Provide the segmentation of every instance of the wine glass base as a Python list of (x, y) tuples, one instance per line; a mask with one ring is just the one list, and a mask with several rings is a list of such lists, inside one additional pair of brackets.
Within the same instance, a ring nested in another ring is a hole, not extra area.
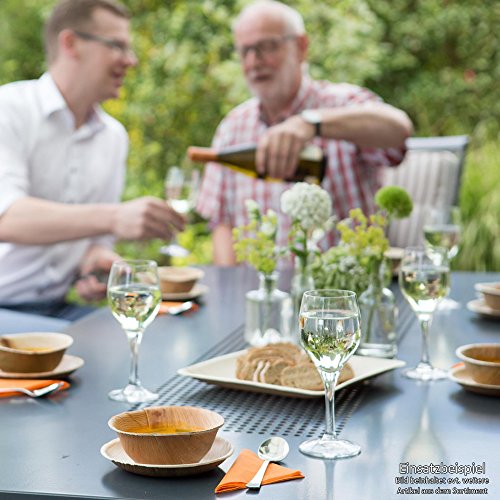
[(330, 459), (339, 459), (350, 458), (359, 455), (361, 451), (361, 448), (358, 444), (348, 440), (334, 439), (316, 438), (305, 441), (299, 445), (299, 451), (305, 455), (315, 458)]
[(424, 381), (434, 381), (448, 379), (448, 372), (439, 368), (435, 368), (429, 365), (417, 365), (416, 367), (408, 369), (403, 371), (403, 376), (410, 379), (415, 380)]
[(190, 252), (185, 248), (177, 244), (169, 244), (171, 245), (162, 246), (160, 249), (160, 253), (171, 257), (184, 257), (188, 256)]
[(159, 395), (152, 392), (148, 390), (141, 386), (134, 385), (128, 384), (125, 388), (121, 389), (112, 390), (108, 395), (109, 399), (116, 401), (131, 403), (131, 404), (152, 402), (158, 399)]

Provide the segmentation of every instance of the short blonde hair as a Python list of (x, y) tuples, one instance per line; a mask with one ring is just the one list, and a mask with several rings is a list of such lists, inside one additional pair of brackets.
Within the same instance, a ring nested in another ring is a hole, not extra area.
[(57, 57), (57, 51), (58, 47), (57, 40), (59, 33), (65, 29), (82, 30), (88, 30), (92, 25), (93, 21), (92, 17), (93, 13), (96, 9), (103, 9), (115, 15), (126, 19), (130, 19), (130, 14), (127, 8), (122, 5), (115, 0), (62, 0), (54, 8), (45, 24), (44, 33), (44, 42), (46, 55), (48, 63), (51, 64)]

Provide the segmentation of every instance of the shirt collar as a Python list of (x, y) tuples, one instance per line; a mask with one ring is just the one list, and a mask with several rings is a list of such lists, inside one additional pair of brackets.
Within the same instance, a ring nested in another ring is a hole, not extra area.
[(67, 104), (57, 86), (50, 73), (45, 73), (39, 78), (40, 98), (40, 104), (44, 117), (48, 117), (53, 113), (60, 110), (68, 109)]
[[(47, 71), (39, 78), (40, 90), (40, 103), (43, 115), (46, 118), (56, 112), (65, 110), (71, 117), (72, 122), (74, 123), (73, 115), (53, 78)], [(96, 133), (104, 127), (103, 112), (99, 105), (95, 105), (91, 113), (85, 122), (84, 127), (88, 127), (92, 133)]]
[(311, 78), (307, 75), (302, 75), (301, 84), (297, 93), (288, 107), (284, 109), (278, 118), (275, 123), (269, 123), (266, 117), (261, 103), (258, 104), (259, 116), (260, 120), (270, 126), (274, 125), (281, 122), (303, 110), (306, 99), (312, 90), (313, 84)]

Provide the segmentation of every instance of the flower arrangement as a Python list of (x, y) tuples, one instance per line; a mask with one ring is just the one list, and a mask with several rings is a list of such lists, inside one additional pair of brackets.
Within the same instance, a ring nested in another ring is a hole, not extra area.
[(375, 196), (375, 201), (379, 208), (376, 214), (366, 217), (360, 209), (354, 209), (349, 212), (349, 218), (340, 221), (337, 225), (341, 238), (339, 246), (332, 248), (317, 258), (312, 267), (316, 288), (329, 287), (344, 288), (352, 290), (359, 294), (367, 288), (371, 278), (377, 277), (384, 259), (384, 254), (390, 245), (385, 232), (391, 218), (405, 218), (411, 213), (413, 206), (410, 196), (404, 189), (397, 186), (388, 186), (378, 190)]
[(369, 286), (370, 278), (366, 271), (366, 269), (355, 256), (349, 254), (348, 249), (344, 246), (337, 246), (331, 248), (313, 261), (311, 266), (311, 270), (314, 281), (315, 287), (319, 289), (324, 288), (353, 290), (358, 296)]
[(307, 267), (309, 255), (313, 249), (308, 244), (312, 239), (315, 232), (321, 235), (333, 225), (333, 219), (331, 216), (331, 200), (328, 192), (315, 184), (301, 183), (297, 183), (290, 189), (284, 192), (281, 196), (281, 208), (282, 212), (290, 216), (292, 220), (292, 227), (289, 236), (289, 251), (298, 258), (302, 271)]
[(248, 225), (238, 227), (233, 229), (234, 245), (235, 254), (238, 262), (246, 261), (258, 271), (266, 275), (271, 274), (275, 269), (280, 251), (276, 246), (277, 222), (277, 216), (274, 211), (268, 210), (266, 214), (262, 214), (258, 205), (254, 200), (245, 200), (246, 207), (249, 219)]

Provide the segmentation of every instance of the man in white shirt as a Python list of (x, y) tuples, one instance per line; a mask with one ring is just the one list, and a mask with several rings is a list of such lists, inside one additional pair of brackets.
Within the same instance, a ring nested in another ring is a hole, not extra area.
[(75, 278), (77, 293), (86, 300), (100, 299), (105, 295), (106, 285), (97, 279), (96, 273), (106, 271), (119, 256), (112, 250), (113, 239), (138, 240), (156, 238), (169, 238), (184, 225), (184, 219), (159, 198), (146, 197), (120, 203), (128, 148), (127, 134), (123, 126), (100, 108), (99, 103), (117, 97), (127, 70), (138, 62), (130, 45), (129, 14), (125, 8), (113, 0), (62, 0), (54, 9), (45, 26), (45, 43), (49, 70), (39, 80), (16, 82), (0, 87), (0, 307), (73, 319), (80, 314), (63, 301)]

